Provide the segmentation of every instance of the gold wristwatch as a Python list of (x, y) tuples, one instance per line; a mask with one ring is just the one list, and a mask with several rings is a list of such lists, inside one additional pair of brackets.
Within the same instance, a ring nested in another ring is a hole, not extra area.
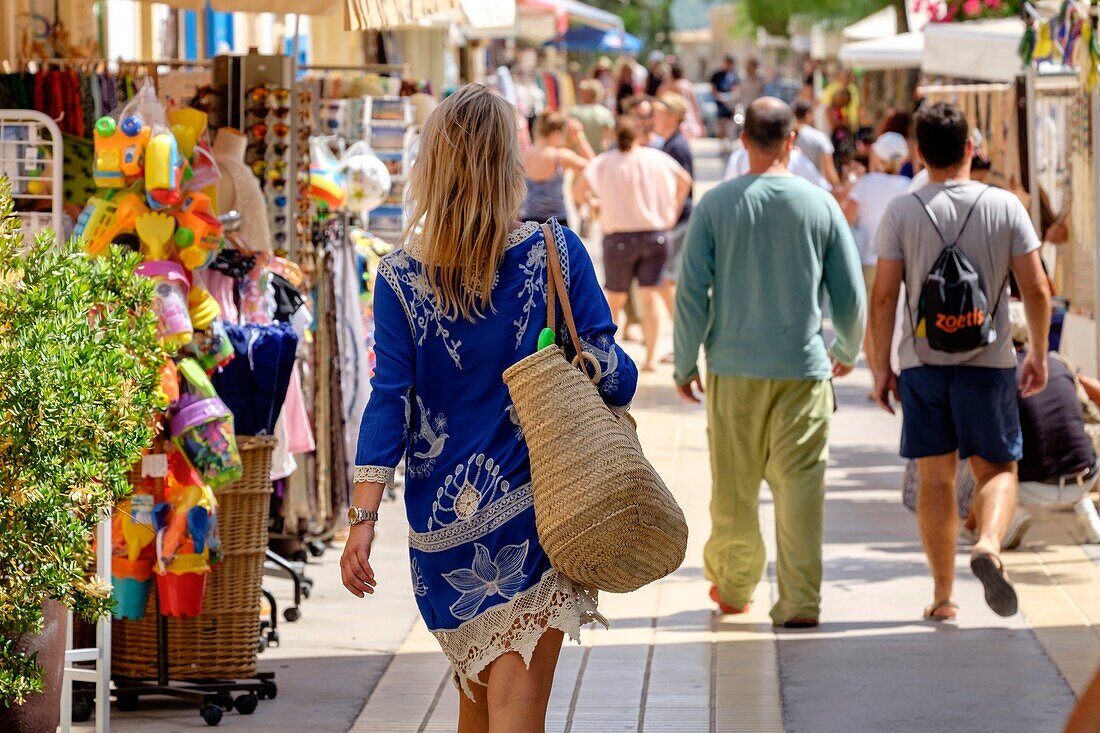
[(360, 507), (351, 506), (348, 511), (349, 526), (353, 527), (364, 522), (375, 522), (379, 519), (379, 515), (377, 511), (367, 510)]

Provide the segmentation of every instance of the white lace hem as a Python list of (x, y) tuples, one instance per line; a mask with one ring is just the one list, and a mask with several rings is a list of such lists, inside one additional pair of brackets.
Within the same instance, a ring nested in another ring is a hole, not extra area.
[(354, 469), (353, 481), (357, 484), (362, 483), (381, 483), (387, 486), (393, 486), (395, 475), (395, 469), (393, 468), (378, 466), (360, 466), (356, 465)]
[(467, 696), (473, 699), (470, 683), (480, 684), (479, 677), (489, 664), (505, 653), (518, 652), (528, 668), (537, 644), (545, 631), (552, 628), (561, 631), (574, 641), (579, 641), (580, 626), (595, 622), (609, 627), (608, 620), (597, 612), (597, 591), (578, 586), (555, 570), (548, 570), (538, 583), (509, 601), (488, 610), (453, 630), (433, 632), (443, 651), (451, 663), (456, 684)]

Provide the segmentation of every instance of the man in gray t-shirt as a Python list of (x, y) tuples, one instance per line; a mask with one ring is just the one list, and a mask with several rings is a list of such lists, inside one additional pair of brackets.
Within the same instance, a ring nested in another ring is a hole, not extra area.
[[(877, 231), (874, 249), (880, 260), (904, 261), (905, 283), (908, 310), (902, 322), (903, 336), (900, 347), (900, 369), (904, 370), (924, 365), (965, 365), (1008, 369), (1016, 367), (1015, 353), (1010, 336), (1008, 277), (1012, 259), (1040, 249), (1040, 243), (1027, 211), (1017, 197), (1009, 192), (969, 180), (931, 184), (915, 194), (900, 196), (890, 204)], [(991, 308), (997, 307), (993, 328), (997, 335), (995, 343), (973, 352), (961, 353), (938, 352), (929, 348), (927, 339), (913, 339), (923, 281), (945, 247), (936, 226), (948, 242), (955, 241), (980, 275)], [(969, 211), (976, 206), (965, 231), (958, 231)], [(926, 204), (935, 218), (935, 227), (925, 209)]]
[[(876, 250), (879, 257), (871, 307), (871, 367), (875, 377), (874, 398), (892, 414), (891, 395), (900, 400), (903, 411), (901, 455), (917, 462), (920, 478), (918, 505), (919, 527), (934, 582), (933, 603), (923, 611), (927, 621), (955, 619), (957, 607), (952, 599), (958, 524), (955, 502), (955, 480), (958, 458), (968, 460), (975, 479), (974, 512), (979, 533), (970, 561), (972, 571), (984, 586), (986, 603), (1001, 616), (1015, 615), (1019, 602), (998, 555), (1017, 501), (1017, 464), (1023, 452), (1017, 399), (1042, 392), (1047, 380), (1047, 342), (1051, 312), (1049, 284), (1038, 256), (1039, 241), (1021, 203), (1011, 194), (970, 181), (970, 167), (973, 151), (967, 119), (956, 105), (940, 103), (922, 109), (917, 115), (916, 130), (919, 151), (929, 171), (930, 184), (915, 195), (903, 195), (891, 201), (877, 233)], [(934, 351), (917, 320), (920, 297), (928, 274), (947, 243), (955, 243), (977, 272), (994, 318), (995, 339), (987, 346), (965, 353)], [(1027, 313), (1032, 348), (1021, 368), (1018, 381), (1010, 335), (1007, 285), (1010, 270), (1015, 274)], [(902, 312), (901, 375), (892, 373), (890, 350), (902, 284), (908, 294)]]

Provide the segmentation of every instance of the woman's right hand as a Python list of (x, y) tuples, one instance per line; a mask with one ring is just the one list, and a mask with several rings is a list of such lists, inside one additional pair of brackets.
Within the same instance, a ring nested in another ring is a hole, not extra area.
[(375, 527), (373, 522), (364, 522), (351, 528), (340, 562), (343, 585), (354, 595), (362, 599), (367, 594), (373, 594), (377, 582), (369, 560), (375, 535)]

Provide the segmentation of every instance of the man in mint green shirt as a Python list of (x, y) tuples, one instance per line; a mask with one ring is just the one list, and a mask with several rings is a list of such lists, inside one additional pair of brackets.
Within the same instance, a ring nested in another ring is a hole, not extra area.
[[(760, 481), (768, 481), (775, 501), (779, 598), (770, 614), (777, 627), (816, 627), (820, 613), (825, 468), (828, 456), (828, 433), (835, 405), (831, 379), (850, 374), (858, 358), (866, 324), (867, 306), (859, 255), (844, 214), (829, 194), (790, 173), (786, 165), (795, 139), (793, 112), (779, 99), (761, 98), (750, 106), (741, 140), (749, 153), (750, 173), (713, 189), (696, 207), (688, 234), (677, 295), (675, 325), (675, 379), (682, 397), (696, 403), (703, 386), (697, 363), (701, 345), (705, 348), (707, 364), (706, 395), (713, 480), (711, 510), (713, 530), (704, 550), (705, 572), (712, 583), (711, 596), (725, 614), (747, 611), (766, 564), (766, 552), (758, 521)], [(823, 329), (823, 295), (828, 293), (836, 337), (828, 344)]]

